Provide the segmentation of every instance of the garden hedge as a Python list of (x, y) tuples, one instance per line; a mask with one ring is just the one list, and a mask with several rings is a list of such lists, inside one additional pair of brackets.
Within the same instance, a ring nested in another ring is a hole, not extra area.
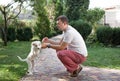
[(104, 44), (107, 45), (111, 44), (112, 45), (120, 45), (120, 28), (119, 27), (117, 28), (113, 28), (106, 26), (101, 27), (97, 28), (96, 34), (97, 32), (97, 38), (99, 42)]

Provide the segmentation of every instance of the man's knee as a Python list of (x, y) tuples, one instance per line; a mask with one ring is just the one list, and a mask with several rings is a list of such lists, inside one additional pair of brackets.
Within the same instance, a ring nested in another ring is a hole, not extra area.
[(58, 58), (65, 56), (65, 55), (64, 51), (58, 51), (57, 54)]

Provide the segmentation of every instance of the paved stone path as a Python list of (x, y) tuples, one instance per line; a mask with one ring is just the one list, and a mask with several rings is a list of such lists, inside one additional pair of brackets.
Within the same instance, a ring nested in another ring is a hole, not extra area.
[(35, 62), (36, 62), (35, 66), (35, 70), (34, 75), (26, 75), (22, 78), (21, 79), (20, 81), (120, 81), (120, 70), (108, 69), (101, 68), (91, 67), (83, 66), (83, 70), (81, 72), (78, 77), (70, 77), (66, 71), (65, 67), (62, 64), (59, 60), (56, 55), (56, 51), (50, 48), (45, 48), (47, 49), (43, 49), (41, 53), (38, 58), (37, 58)]

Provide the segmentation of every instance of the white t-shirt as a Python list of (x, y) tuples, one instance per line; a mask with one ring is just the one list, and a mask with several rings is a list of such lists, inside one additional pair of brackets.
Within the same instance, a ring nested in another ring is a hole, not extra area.
[(80, 54), (81, 54), (86, 57), (88, 55), (86, 46), (84, 41), (82, 37), (78, 31), (71, 26), (69, 24), (66, 30), (66, 31), (63, 32), (63, 42), (65, 42), (69, 44), (67, 48), (68, 50), (72, 50)]

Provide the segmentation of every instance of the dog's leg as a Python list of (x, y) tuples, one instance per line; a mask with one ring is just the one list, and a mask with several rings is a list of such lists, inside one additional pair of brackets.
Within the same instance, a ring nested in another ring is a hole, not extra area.
[(32, 69), (31, 67), (33, 73), (34, 71), (34, 60), (31, 61), (32, 65)]
[(32, 75), (33, 74), (32, 71), (32, 64), (30, 60), (27, 61), (28, 65), (28, 75)]

